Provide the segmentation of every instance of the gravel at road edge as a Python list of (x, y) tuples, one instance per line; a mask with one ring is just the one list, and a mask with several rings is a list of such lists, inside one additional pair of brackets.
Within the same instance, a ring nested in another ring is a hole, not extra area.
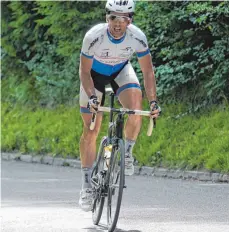
[[(141, 166), (143, 167), (135, 166), (135, 175), (150, 176), (169, 178), (176, 179), (184, 179), (204, 181), (219, 182), (229, 183), (229, 174), (213, 173), (212, 172), (194, 171), (176, 170), (168, 169), (151, 167)], [(57, 158), (49, 156), (42, 156), (24, 155), (17, 153), (8, 153), (2, 152), (1, 155), (1, 159), (4, 160), (14, 160), (21, 161), (29, 163), (39, 163), (48, 165), (61, 166), (66, 166), (76, 168), (81, 168), (81, 164), (80, 160), (66, 158), (68, 159), (61, 158)]]

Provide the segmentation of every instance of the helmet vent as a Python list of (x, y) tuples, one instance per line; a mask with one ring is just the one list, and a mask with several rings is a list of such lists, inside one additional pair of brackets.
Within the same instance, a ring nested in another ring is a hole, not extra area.
[(116, 1), (116, 5), (122, 6), (123, 5), (127, 5), (128, 4), (128, 0), (123, 0), (125, 1), (121, 0), (120, 1)]

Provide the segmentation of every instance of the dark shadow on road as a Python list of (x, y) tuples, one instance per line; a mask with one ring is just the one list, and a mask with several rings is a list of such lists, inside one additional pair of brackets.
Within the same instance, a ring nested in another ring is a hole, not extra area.
[[(107, 226), (105, 225), (97, 225), (99, 226), (91, 227), (83, 228), (87, 231), (84, 232), (107, 232)], [(139, 230), (125, 230), (118, 228), (116, 228), (115, 232), (143, 232)]]
[(116, 229), (115, 232), (143, 232), (139, 230), (128, 230)]
[(103, 232), (107, 231), (107, 226), (104, 224), (101, 225), (101, 224), (97, 226), (82, 228), (85, 229), (86, 232)]

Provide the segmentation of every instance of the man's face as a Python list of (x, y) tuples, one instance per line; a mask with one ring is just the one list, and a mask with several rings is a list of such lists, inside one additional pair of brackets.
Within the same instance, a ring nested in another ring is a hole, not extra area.
[(128, 25), (131, 23), (131, 19), (129, 18), (129, 14), (127, 13), (122, 13), (112, 12), (108, 15), (107, 16), (107, 20), (109, 27), (110, 32), (114, 38), (119, 38), (124, 34), (126, 30)]

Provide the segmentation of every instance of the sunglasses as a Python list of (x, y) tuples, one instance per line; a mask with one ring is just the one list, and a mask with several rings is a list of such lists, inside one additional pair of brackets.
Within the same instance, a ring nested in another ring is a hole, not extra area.
[(127, 22), (131, 20), (131, 18), (126, 16), (119, 16), (110, 14), (110, 15), (107, 16), (108, 19), (112, 21), (119, 20), (117, 21), (123, 22)]

